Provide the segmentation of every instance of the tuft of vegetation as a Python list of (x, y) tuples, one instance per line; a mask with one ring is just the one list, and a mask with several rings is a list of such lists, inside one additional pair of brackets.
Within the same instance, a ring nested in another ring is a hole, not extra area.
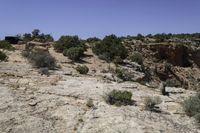
[(0, 41), (0, 49), (11, 50), (15, 50), (15, 48), (8, 42), (4, 40)]
[(130, 60), (133, 62), (135, 62), (141, 65), (143, 64), (143, 59), (142, 55), (138, 52), (133, 53), (130, 57)]
[(4, 52), (0, 51), (0, 61), (6, 61), (8, 57), (7, 56)]
[(68, 49), (66, 49), (63, 51), (63, 55), (68, 57), (70, 59), (74, 61), (76, 61), (80, 60), (81, 56), (83, 56), (84, 52), (84, 49), (81, 47), (72, 47)]
[(105, 96), (105, 99), (106, 103), (110, 104), (111, 105), (121, 106), (124, 105), (124, 106), (129, 105), (133, 105), (134, 103), (135, 102), (131, 99), (132, 97), (132, 93), (128, 91), (120, 91), (114, 90), (112, 91)]
[(40, 33), (40, 30), (39, 29), (35, 29), (31, 32), (33, 33), (26, 33), (21, 36), (23, 37), (19, 37), (25, 42), (33, 41), (34, 39), (34, 41), (43, 42), (53, 42), (54, 41), (53, 37), (49, 34)]
[(92, 37), (90, 38), (89, 38), (85, 41), (88, 43), (94, 43), (102, 40), (96, 37)]
[(188, 116), (193, 117), (197, 120), (198, 123), (200, 123), (200, 93), (198, 93), (195, 95), (190, 97), (186, 100), (184, 101), (183, 106), (183, 107), (185, 111)]
[(29, 33), (26, 33), (21, 37), (24, 42), (28, 42), (33, 40), (32, 37), (33, 36)]
[(116, 76), (124, 81), (131, 81), (131, 77), (132, 78), (130, 74), (127, 72), (126, 71), (126, 70), (118, 68), (116, 68), (115, 71)]
[(86, 106), (90, 108), (93, 108), (94, 106), (93, 100), (91, 98), (87, 100)]
[(123, 59), (120, 58), (122, 57), (117, 56), (115, 57), (114, 58), (113, 62), (115, 65), (122, 64), (123, 64)]
[(113, 61), (116, 56), (118, 56), (122, 59), (125, 59), (127, 57), (128, 53), (127, 49), (122, 45), (121, 39), (117, 37), (114, 35), (109, 35), (111, 36), (106, 36), (103, 40), (96, 43), (94, 45), (92, 48), (93, 52), (97, 55), (102, 59), (106, 60), (107, 61)]
[(138, 40), (144, 41), (144, 37), (145, 38), (143, 35), (139, 33), (140, 34), (136, 34), (138, 35), (134, 38)]
[(61, 52), (62, 53), (64, 51), (69, 49), (73, 47), (79, 47), (83, 48), (84, 51), (86, 49), (84, 43), (80, 40), (78, 36), (61, 36), (59, 40), (54, 44), (54, 48), (57, 52)]
[(39, 71), (41, 75), (45, 75), (49, 76), (49, 69), (46, 67), (40, 68), (40, 71)]
[(45, 68), (45, 67), (49, 69), (54, 69), (56, 65), (56, 63), (55, 58), (50, 55), (49, 52), (43, 51), (23, 51), (22, 54), (22, 56), (26, 57), (33, 65), (39, 68)]
[(78, 65), (76, 68), (77, 71), (81, 74), (87, 74), (89, 72), (89, 68), (85, 65), (80, 66), (82, 65)]
[(160, 98), (161, 97), (146, 97), (144, 101), (145, 107), (145, 109), (149, 111), (153, 111), (157, 112), (159, 110), (156, 110), (156, 105), (160, 104), (162, 102)]

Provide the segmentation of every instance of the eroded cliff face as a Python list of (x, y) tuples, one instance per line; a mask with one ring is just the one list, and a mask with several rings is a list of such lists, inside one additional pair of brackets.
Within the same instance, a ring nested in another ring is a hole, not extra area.
[(192, 65), (192, 62), (190, 62), (191, 56), (191, 53), (192, 55), (190, 48), (188, 46), (179, 44), (162, 43), (157, 43), (153, 44), (147, 44), (141, 45), (142, 48), (150, 50), (155, 53), (155, 57), (158, 59), (163, 60), (165, 60), (175, 66), (188, 67)]
[(132, 49), (129, 51), (137, 51), (141, 53), (143, 55), (144, 59), (144, 66), (149, 67), (150, 73), (153, 73), (152, 78), (153, 76), (154, 81), (159, 82), (161, 81), (168, 82), (170, 85), (184, 87), (182, 88), (189, 89), (193, 89), (195, 90), (199, 88), (199, 84), (198, 83), (200, 75), (199, 69), (200, 63), (200, 49), (198, 45), (186, 44), (167, 42), (159, 43), (135, 43), (137, 42), (132, 43), (128, 42), (127, 45), (130, 44)]

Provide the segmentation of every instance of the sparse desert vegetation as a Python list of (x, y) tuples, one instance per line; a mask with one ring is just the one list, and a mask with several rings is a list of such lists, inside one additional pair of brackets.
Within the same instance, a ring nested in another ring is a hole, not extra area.
[(186, 100), (184, 101), (183, 106), (185, 111), (188, 116), (194, 117), (197, 121), (199, 124), (200, 122), (200, 116), (199, 118), (200, 114), (200, 93), (198, 93), (195, 95), (190, 97)]
[[(58, 41), (53, 42), (48, 33), (46, 37), (38, 30), (34, 30), (31, 34), (27, 33), (23, 35), (21, 44), (12, 45), (5, 41), (1, 41), (0, 48), (0, 91), (2, 108), (0, 113), (4, 114), (0, 122), (0, 131), (4, 132), (10, 129), (17, 131), (17, 127), (29, 130), (36, 126), (41, 127), (37, 129), (38, 133), (42, 129), (48, 131), (40, 124), (44, 124), (53, 131), (61, 131), (97, 132), (104, 129), (113, 132), (123, 131), (126, 132), (127, 130), (134, 131), (146, 128), (151, 132), (155, 132), (162, 130), (169, 132), (200, 132), (195, 123), (199, 123), (199, 93), (196, 93), (200, 86), (199, 55), (199, 47), (198, 34), (189, 35), (185, 34), (176, 35), (160, 34), (147, 36), (139, 34), (136, 36), (118, 37), (114, 35), (105, 36), (102, 40), (94, 37), (83, 40), (77, 36), (61, 36)], [(119, 130), (112, 128), (124, 123), (129, 127), (122, 125)], [(21, 121), (25, 121), (29, 126), (23, 124)], [(185, 45), (185, 39), (187, 39), (187, 45)], [(188, 44), (188, 39), (192, 42)], [(15, 51), (9, 51), (15, 48)], [(8, 121), (11, 124), (7, 125)], [(197, 122), (192, 119), (195, 118)], [(98, 126), (103, 123), (104, 125)], [(2, 61), (7, 60), (7, 62)]]
[(99, 58), (109, 61), (111, 61), (115, 59), (115, 57), (122, 58), (120, 59), (125, 59), (127, 56), (128, 52), (126, 48), (122, 45), (122, 43), (121, 39), (114, 35), (110, 35), (108, 36), (107, 36), (101, 41), (95, 43), (92, 49), (94, 53), (98, 55), (99, 57)]
[(46, 67), (50, 69), (54, 69), (56, 65), (56, 61), (55, 60), (48, 52), (40, 51), (24, 51), (23, 50), (22, 55), (25, 57), (36, 67), (40, 68), (44, 68)]
[(0, 41), (0, 49), (9, 50), (14, 50), (14, 47), (8, 42), (4, 40)]
[(143, 58), (141, 54), (142, 53), (136, 52), (131, 55), (129, 56), (131, 57), (129, 57), (131, 61), (135, 62), (141, 65), (143, 64)]
[(0, 133), (200, 133), (200, 0), (78, 0), (0, 0), (0, 114)]
[(6, 54), (4, 52), (0, 51), (0, 61), (4, 61), (8, 58)]
[(144, 100), (145, 108), (146, 110), (151, 111), (156, 111), (154, 112), (159, 111), (156, 109), (156, 105), (160, 104), (162, 102), (160, 98), (161, 97), (146, 97)]
[(27, 42), (31, 41), (46, 42), (53, 42), (54, 41), (53, 37), (49, 34), (39, 33), (42, 32), (38, 29), (34, 29), (31, 33), (26, 33), (21, 36), (20, 37), (21, 40), (26, 43)]
[(89, 68), (85, 65), (80, 66), (82, 65), (78, 65), (76, 68), (77, 71), (81, 74), (87, 74), (89, 72)]
[(58, 52), (64, 53), (63, 54), (63, 55), (68, 57), (70, 59), (74, 61), (76, 61), (81, 60), (79, 59), (83, 56), (85, 49), (86, 51), (86, 48), (82, 40), (77, 36), (62, 36), (54, 45), (54, 49)]
[(134, 103), (134, 101), (132, 99), (132, 93), (128, 91), (120, 91), (114, 90), (112, 91), (107, 94), (106, 93), (105, 100), (108, 104), (119, 106), (126, 105), (133, 105)]
[(81, 57), (82, 57), (84, 53), (84, 49), (81, 47), (71, 47), (73, 48), (66, 49), (63, 51), (63, 55), (66, 56), (73, 61), (79, 61)]

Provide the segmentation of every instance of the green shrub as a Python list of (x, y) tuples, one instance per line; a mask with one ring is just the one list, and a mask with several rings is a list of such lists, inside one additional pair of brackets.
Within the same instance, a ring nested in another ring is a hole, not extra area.
[(95, 43), (93, 47), (92, 48), (93, 52), (99, 56), (100, 58), (108, 61), (112, 61), (114, 58), (114, 57), (118, 56), (122, 59), (125, 59), (127, 56), (128, 52), (126, 48), (122, 45), (121, 41), (122, 40), (114, 35), (109, 35), (111, 36), (106, 36), (102, 41)]
[(200, 93), (198, 93), (194, 96), (189, 97), (186, 101), (185, 99), (183, 106), (185, 111), (188, 116), (194, 116), (195, 118), (196, 115), (200, 115)]
[(28, 58), (31, 52), (32, 51), (23, 50), (25, 51), (22, 51), (21, 55), (26, 58)]
[(86, 105), (86, 106), (90, 108), (94, 107), (93, 100), (92, 99), (88, 99)]
[(32, 35), (29, 33), (25, 33), (24, 35), (23, 33), (22, 39), (25, 43), (26, 42), (32, 41)]
[(42, 69), (41, 67), (39, 72), (41, 75), (45, 75), (49, 76), (49, 69), (47, 67), (43, 67)]
[(81, 47), (71, 47), (73, 48), (66, 49), (63, 51), (63, 55), (66, 56), (70, 59), (74, 61), (80, 60), (80, 57), (83, 56), (84, 52), (84, 49)]
[(34, 39), (34, 41), (43, 42), (53, 42), (54, 41), (53, 37), (49, 34), (47, 34), (41, 33), (40, 35), (40, 30), (39, 29), (35, 29), (32, 31), (32, 35), (31, 33), (27, 33), (23, 34), (24, 35), (20, 38), (25, 42), (33, 41)]
[(88, 67), (84, 65), (82, 66), (78, 65), (76, 68), (77, 71), (81, 74), (87, 74), (89, 72), (89, 68)]
[(4, 40), (0, 41), (0, 49), (13, 50), (14, 50), (14, 47), (8, 42)]
[(113, 61), (113, 63), (117, 64), (115, 65), (122, 64), (123, 63), (123, 59), (120, 58), (122, 57), (116, 56)]
[(93, 38), (88, 38), (86, 41), (86, 42), (91, 43), (97, 42), (102, 40), (96, 37), (91, 37)]
[(138, 40), (144, 41), (144, 37), (145, 38), (142, 34), (136, 34), (138, 35), (134, 38)]
[(8, 58), (6, 54), (1, 51), (0, 52), (0, 61), (6, 61), (7, 59)]
[(62, 52), (67, 49), (74, 47), (82, 47), (85, 51), (85, 46), (83, 42), (80, 40), (78, 36), (61, 36), (59, 40), (54, 44), (54, 49), (58, 52)]
[(116, 70), (115, 68), (115, 72), (116, 76), (124, 81), (131, 81), (131, 75), (127, 72), (125, 71), (127, 70), (117, 68)]
[(133, 102), (131, 98), (132, 98), (132, 93), (128, 91), (120, 91), (114, 90), (112, 91), (106, 95), (105, 100), (108, 104), (119, 106), (126, 105), (124, 106), (129, 105), (133, 105)]
[(141, 65), (143, 64), (143, 58), (141, 54), (137, 52), (133, 53), (130, 57), (130, 59), (132, 62), (136, 62)]
[(156, 111), (155, 106), (156, 105), (161, 103), (162, 102), (160, 98), (161, 97), (146, 97), (144, 101), (146, 111), (147, 110), (152, 111)]
[(190, 97), (186, 100), (184, 101), (183, 106), (184, 109), (187, 115), (191, 117), (194, 117), (199, 124), (200, 122), (200, 92), (199, 92), (195, 95)]
[(45, 34), (43, 33), (39, 35), (38, 35), (36, 39), (40, 42), (44, 42), (42, 43), (49, 42), (53, 42), (54, 41), (53, 37), (49, 34)]
[(56, 65), (56, 61), (55, 60), (48, 52), (42, 51), (23, 51), (22, 54), (22, 56), (26, 57), (33, 65), (39, 68), (45, 68), (45, 67), (50, 69), (54, 69)]

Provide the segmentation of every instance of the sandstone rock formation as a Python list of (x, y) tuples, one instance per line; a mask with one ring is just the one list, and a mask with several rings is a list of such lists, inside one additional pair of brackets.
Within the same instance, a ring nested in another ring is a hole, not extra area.
[(32, 41), (31, 42), (27, 42), (26, 46), (25, 47), (26, 50), (39, 49), (44, 51), (48, 51), (49, 43), (44, 43)]

